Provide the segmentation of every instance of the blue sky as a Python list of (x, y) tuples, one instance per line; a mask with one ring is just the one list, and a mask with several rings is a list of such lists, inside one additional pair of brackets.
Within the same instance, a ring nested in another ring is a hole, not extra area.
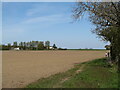
[(73, 22), (72, 15), (72, 10), (75, 4), (74, 2), (69, 3), (67, 2), (41, 2), (37, 3), (29, 2), (19, 2), (17, 3), (9, 2), (10, 3), (4, 2), (2, 8), (2, 25), (3, 23), (2, 41), (4, 44), (9, 43), (16, 41), (20, 42), (21, 41), (33, 41), (31, 40), (38, 41), (45, 41), (49, 40), (51, 43), (51, 45), (55, 43), (58, 47), (73, 48), (105, 48), (103, 47), (107, 44), (106, 43), (95, 37), (98, 37), (90, 31), (93, 29), (94, 29), (95, 26), (92, 25), (87, 17), (87, 15), (78, 22)]

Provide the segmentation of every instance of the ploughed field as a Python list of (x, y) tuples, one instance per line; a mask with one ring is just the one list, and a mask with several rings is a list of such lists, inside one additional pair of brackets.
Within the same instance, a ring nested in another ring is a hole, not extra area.
[(67, 50), (69, 51), (3, 51), (2, 54), (2, 83), (3, 81), (2, 87), (5, 88), (20, 88), (24, 87), (30, 83), (31, 83), (41, 78), (47, 77), (54, 74), (61, 72), (63, 72), (73, 67), (74, 65), (75, 64), (83, 62), (92, 60), (97, 58), (101, 58), (105, 56), (104, 55), (106, 51), (74, 51), (70, 50), (72, 51)]

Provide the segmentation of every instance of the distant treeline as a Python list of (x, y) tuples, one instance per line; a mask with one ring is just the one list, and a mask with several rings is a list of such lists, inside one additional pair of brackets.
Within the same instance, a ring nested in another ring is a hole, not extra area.
[(3, 50), (13, 50), (15, 48), (19, 48), (21, 50), (46, 50), (53, 49), (57, 49), (57, 47), (54, 43), (53, 46), (50, 46), (50, 41), (44, 41), (46, 42), (40, 41), (31, 41), (29, 42), (23, 42), (17, 43), (19, 42), (13, 42), (13, 44), (9, 43), (6, 45), (0, 45), (0, 49)]
[[(15, 48), (19, 48), (19, 50), (104, 50), (106, 49), (94, 49), (90, 48), (80, 49), (82, 48), (78, 49), (73, 49), (61, 48), (57, 48), (57, 47), (54, 43), (51, 47), (50, 45), (50, 41), (44, 41), (46, 42), (40, 41), (31, 41), (29, 42), (23, 42), (17, 43), (19, 42), (15, 42), (11, 43), (13, 44), (9, 43), (6, 45), (2, 44), (4, 45), (0, 45), (0, 50), (14, 50)], [(104, 47), (107, 49), (105, 50), (109, 50), (110, 46), (111, 45), (107, 45)]]
[(90, 49), (92, 48), (88, 49), (90, 48), (87, 48), (83, 49), (66, 49), (69, 50), (74, 50), (87, 51), (102, 51), (107, 49)]

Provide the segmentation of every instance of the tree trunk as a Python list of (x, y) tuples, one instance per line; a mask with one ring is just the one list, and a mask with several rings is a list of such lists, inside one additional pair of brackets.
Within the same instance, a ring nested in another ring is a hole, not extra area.
[(116, 29), (115, 34), (113, 39), (112, 37), (111, 47), (110, 52), (111, 50), (111, 59), (112, 63), (114, 63), (118, 65), (118, 72), (120, 72), (120, 27)]
[[(118, 41), (117, 39), (118, 47), (118, 72), (120, 72), (120, 35), (118, 35)], [(120, 29), (119, 27), (118, 33), (120, 33)]]
[(120, 55), (119, 53), (118, 60), (118, 71), (120, 74)]
[(112, 44), (110, 48), (110, 54), (112, 63), (114, 63), (116, 60), (116, 51), (114, 45)]

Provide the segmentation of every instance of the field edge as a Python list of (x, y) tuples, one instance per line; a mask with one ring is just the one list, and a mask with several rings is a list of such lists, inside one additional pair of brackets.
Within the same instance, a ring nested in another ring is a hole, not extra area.
[(26, 88), (118, 88), (118, 78), (117, 65), (115, 65), (112, 67), (108, 67), (108, 64), (106, 62), (106, 58), (99, 58), (101, 59), (96, 59), (91, 61), (85, 62), (78, 64), (75, 65), (74, 68), (71, 69), (67, 71), (62, 73), (58, 73), (54, 75), (48, 76), (50, 77), (40, 79), (37, 81), (30, 84), (25, 87)]

